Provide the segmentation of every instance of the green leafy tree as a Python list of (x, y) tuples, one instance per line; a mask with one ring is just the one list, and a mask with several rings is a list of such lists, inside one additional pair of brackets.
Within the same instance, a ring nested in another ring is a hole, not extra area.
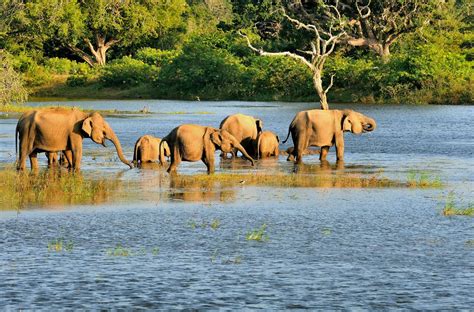
[(22, 79), (19, 73), (14, 70), (9, 59), (9, 55), (3, 50), (0, 50), (0, 65), (1, 63), (0, 72), (0, 105), (3, 106), (7, 104), (16, 103), (24, 103), (27, 99), (27, 92), (23, 85)]
[(42, 36), (43, 40), (50, 39), (58, 40), (60, 44), (66, 47), (92, 66), (106, 64), (107, 51), (115, 46), (128, 46), (138, 41), (157, 36), (166, 29), (171, 28), (180, 23), (183, 14), (186, 10), (186, 4), (184, 0), (144, 0), (140, 1), (126, 0), (90, 0), (86, 1), (74, 0), (34, 0), (26, 4), (26, 12), (31, 24), (32, 33)]

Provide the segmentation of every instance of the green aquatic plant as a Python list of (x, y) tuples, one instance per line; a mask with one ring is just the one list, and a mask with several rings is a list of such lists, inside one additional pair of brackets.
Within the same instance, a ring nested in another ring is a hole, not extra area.
[(237, 265), (242, 263), (242, 257), (239, 255), (238, 255), (234, 257), (229, 257), (227, 258), (222, 261), (222, 264), (232, 264)]
[(253, 230), (251, 231), (246, 234), (246, 240), (249, 240), (261, 242), (268, 241), (269, 239), (268, 234), (267, 236), (266, 231), (267, 225), (264, 223), (259, 229)]
[(469, 239), (471, 240), (468, 240), (464, 243), (468, 246), (474, 247), (474, 239)]
[(109, 248), (106, 252), (108, 256), (125, 257), (131, 256), (132, 255), (132, 251), (128, 248), (126, 248), (119, 244), (118, 244), (113, 248)]
[(193, 229), (199, 229), (197, 228), (203, 229), (207, 229), (205, 228), (209, 227), (214, 230), (216, 230), (220, 227), (221, 223), (219, 219), (213, 219), (210, 223), (204, 220), (203, 221), (199, 221), (192, 219), (188, 221), (188, 225)]
[(48, 251), (59, 252), (65, 251), (70, 252), (73, 250), (74, 246), (73, 242), (71, 241), (66, 241), (62, 238), (58, 238), (48, 242)]
[(410, 188), (439, 188), (443, 187), (443, 184), (440, 177), (438, 176), (433, 176), (429, 174), (431, 173), (424, 171), (420, 172), (416, 171), (410, 171), (408, 174), (407, 179), (407, 183)]
[(63, 170), (44, 170), (40, 172), (18, 172), (12, 168), (8, 168), (0, 171), (0, 209), (20, 209), (32, 206), (58, 206), (84, 204), (96, 204), (105, 202), (115, 199), (109, 195), (120, 188), (121, 181), (117, 180), (102, 178), (89, 178), (77, 173), (68, 172)]
[(221, 223), (219, 219), (213, 219), (210, 225), (213, 230), (217, 230), (220, 227)]
[(468, 205), (468, 207), (460, 207), (456, 206), (456, 201), (454, 192), (449, 192), (446, 198), (445, 204), (442, 210), (442, 214), (445, 216), (474, 216), (474, 205)]
[(323, 228), (322, 231), (321, 231), (323, 235), (327, 236), (331, 235), (332, 232), (331, 229), (327, 228)]

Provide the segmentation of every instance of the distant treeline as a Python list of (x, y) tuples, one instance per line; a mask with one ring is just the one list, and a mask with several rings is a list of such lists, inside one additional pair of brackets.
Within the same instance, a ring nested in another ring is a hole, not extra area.
[[(214, 0), (119, 1), (115, 0), (71, 1), (49, 0), (21, 1), (7, 0), (0, 3), (0, 58), (4, 64), (0, 87), (0, 97), (6, 97), (10, 79), (17, 81), (16, 73), (20, 77), (30, 94), (43, 96), (110, 97), (130, 97), (215, 100), (264, 100), (317, 101), (318, 97), (314, 89), (311, 71), (298, 61), (283, 56), (277, 57), (260, 56), (250, 49), (238, 31), (242, 30), (251, 35), (255, 44), (269, 50), (296, 50), (296, 42), (301, 39), (281, 25), (282, 31), (271, 21), (270, 6), (268, 1)], [(329, 101), (376, 103), (421, 103), (466, 104), (473, 103), (473, 43), (472, 4), (468, 1), (443, 1), (429, 17), (429, 21), (403, 34), (390, 48), (390, 58), (382, 58), (369, 49), (339, 43), (325, 63), (323, 79), (327, 86), (333, 76), (333, 88), (328, 92)], [(250, 14), (266, 8), (268, 15)], [(272, 1), (271, 8), (279, 3)]]

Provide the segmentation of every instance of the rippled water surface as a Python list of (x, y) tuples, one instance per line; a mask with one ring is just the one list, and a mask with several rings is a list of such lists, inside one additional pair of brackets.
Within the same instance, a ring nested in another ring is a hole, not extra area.
[[(5, 309), (90, 309), (114, 307), (216, 309), (262, 308), (267, 309), (303, 308), (336, 309), (472, 309), (474, 280), (474, 219), (468, 216), (446, 217), (440, 214), (449, 192), (460, 207), (474, 203), (474, 135), (472, 131), (474, 112), (473, 106), (367, 106), (333, 105), (332, 108), (352, 108), (377, 120), (378, 127), (374, 132), (358, 136), (345, 134), (346, 151), (344, 166), (335, 166), (335, 151), (330, 149), (329, 165), (321, 165), (317, 155), (305, 156), (304, 165), (297, 168), (283, 156), (278, 159), (260, 161), (253, 168), (244, 160), (220, 161), (216, 152), (216, 173), (307, 175), (315, 179), (323, 175), (382, 176), (405, 183), (410, 175), (419, 174), (443, 181), (443, 188), (415, 188), (401, 187), (381, 188), (333, 187), (292, 187), (249, 184), (245, 180), (232, 184), (178, 183), (156, 166), (130, 170), (118, 161), (112, 147), (105, 148), (85, 139), (82, 175), (92, 179), (102, 177), (119, 180), (128, 196), (103, 204), (74, 206), (54, 205), (31, 206), (18, 210), (4, 206), (0, 211), (0, 308)], [(311, 103), (194, 102), (170, 101), (82, 101), (66, 103), (86, 108), (137, 111), (147, 106), (153, 114), (135, 114), (106, 117), (122, 142), (127, 157), (131, 159), (134, 141), (144, 133), (162, 137), (179, 124), (192, 123), (217, 126), (226, 115), (239, 112), (260, 117), (264, 122), (264, 128), (275, 132), (284, 140), (290, 122), (297, 111), (314, 107)], [(7, 169), (15, 160), (14, 130), (17, 118), (0, 118), (0, 166)], [(205, 164), (183, 162), (177, 171), (187, 177), (205, 173)], [(248, 241), (246, 235), (265, 226), (262, 241)], [(39, 155), (42, 170), (46, 170), (46, 157)], [(54, 249), (58, 240), (64, 244), (60, 251)], [(32, 103), (32, 105), (54, 105), (54, 102)], [(292, 145), (291, 138), (282, 149)]]

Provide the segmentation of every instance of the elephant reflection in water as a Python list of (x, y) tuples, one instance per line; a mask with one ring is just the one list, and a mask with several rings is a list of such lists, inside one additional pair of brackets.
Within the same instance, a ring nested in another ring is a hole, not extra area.
[(347, 183), (346, 177), (345, 166), (343, 161), (339, 161), (332, 165), (327, 161), (325, 160), (317, 164), (306, 164), (302, 163), (296, 164), (294, 166), (293, 172), (297, 174), (308, 176), (309, 179), (317, 179), (318, 187), (327, 188), (332, 188), (345, 187)]
[(173, 200), (177, 200), (193, 202), (212, 202), (216, 201), (221, 202), (230, 202), (236, 200), (236, 190), (225, 188), (222, 186), (218, 185), (213, 181), (202, 181), (176, 176), (172, 176), (170, 182), (170, 191), (168, 194), (169, 198)]

